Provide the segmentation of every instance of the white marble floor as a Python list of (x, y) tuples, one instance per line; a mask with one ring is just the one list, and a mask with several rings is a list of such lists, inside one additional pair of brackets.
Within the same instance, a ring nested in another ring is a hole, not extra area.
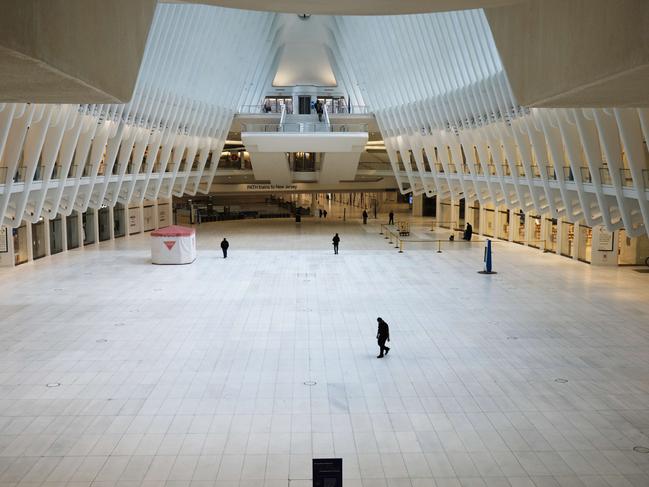
[[(497, 244), (494, 259), (498, 275), (481, 276), (481, 246), (456, 246), (439, 254), (424, 246), (399, 254), (378, 235), (378, 227), (333, 219), (326, 221), (256, 221), (205, 224), (198, 229), (199, 259), (190, 266), (152, 266), (148, 259), (148, 235), (139, 235), (0, 272), (0, 486), (107, 487), (308, 486), (312, 457), (343, 457), (345, 487), (519, 486), (649, 486), (649, 454), (633, 451), (634, 446), (649, 447), (649, 276), (626, 268), (598, 268), (509, 244)], [(392, 350), (386, 359), (376, 360), (376, 316), (391, 324)], [(228, 260), (221, 259), (217, 243), (225, 235), (232, 241)], [(335, 230), (341, 233), (341, 255), (333, 256), (330, 240)]]

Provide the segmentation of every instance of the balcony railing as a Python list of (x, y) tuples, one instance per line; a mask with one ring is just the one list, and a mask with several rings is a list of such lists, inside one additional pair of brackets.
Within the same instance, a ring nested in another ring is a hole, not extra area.
[(633, 181), (632, 174), (630, 170), (630, 169), (629, 169), (624, 168), (620, 169), (620, 174), (622, 185), (628, 187), (633, 187)]
[(603, 168), (599, 168), (599, 171), (601, 180), (601, 184), (606, 185), (612, 185), (613, 183), (611, 175), (609, 171), (608, 167), (601, 167)]
[(355, 132), (368, 132), (368, 124), (336, 124), (314, 123), (295, 123), (273, 124), (242, 124), (242, 132), (255, 133), (325, 133), (332, 132), (336, 133)]
[(563, 176), (565, 181), (574, 181), (574, 175), (570, 166), (566, 166), (564, 167), (563, 168)]
[(557, 179), (556, 174), (554, 167), (555, 166), (548, 165), (547, 167), (546, 165), (547, 176), (549, 180), (555, 180)]
[(580, 167), (580, 171), (581, 177), (583, 183), (592, 183), (592, 176), (589, 167)]

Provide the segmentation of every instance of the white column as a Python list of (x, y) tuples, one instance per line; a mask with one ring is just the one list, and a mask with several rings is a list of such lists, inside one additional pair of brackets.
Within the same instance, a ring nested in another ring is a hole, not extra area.
[(45, 251), (45, 256), (50, 256), (51, 254), (51, 249), (50, 244), (51, 246), (50, 229), (50, 220), (44, 217), (43, 219), (44, 231), (44, 241), (45, 247), (46, 253)]
[(94, 235), (94, 243), (97, 244), (99, 243), (99, 222), (98, 209), (94, 209), (92, 218), (94, 221), (93, 229)]
[(109, 223), (109, 228), (110, 240), (114, 240), (115, 238), (115, 233), (114, 212), (114, 208), (113, 206), (109, 206), (109, 220), (108, 225)]
[(579, 252), (581, 237), (580, 226), (580, 222), (578, 221), (574, 223), (574, 228), (573, 251), (573, 257), (572, 255), (573, 260), (578, 260)]
[(79, 248), (83, 248), (84, 247), (84, 243), (83, 218), (83, 214), (81, 211), (77, 211), (77, 228), (79, 243)]
[(61, 221), (62, 243), (62, 251), (65, 252), (68, 250), (67, 227), (67, 218), (65, 215), (61, 215)]
[(618, 232), (608, 232), (602, 225), (598, 225), (592, 228), (592, 243), (591, 264), (599, 266), (618, 266)]
[(34, 260), (33, 249), (33, 238), (32, 225), (31, 223), (27, 223), (25, 224), (26, 230), (27, 246), (28, 262)]

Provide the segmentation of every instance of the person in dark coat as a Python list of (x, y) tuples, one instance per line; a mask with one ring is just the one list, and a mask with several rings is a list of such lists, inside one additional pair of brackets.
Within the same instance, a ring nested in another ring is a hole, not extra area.
[(389, 220), (388, 224), (391, 225), (395, 224), (394, 223), (394, 213), (395, 212), (391, 211), (389, 213)]
[(228, 242), (225, 237), (220, 244), (223, 254), (223, 258), (227, 258), (227, 253), (229, 246), (229, 242)]
[(325, 210), (323, 210), (323, 216), (326, 220), (327, 216), (327, 211)]
[(466, 228), (464, 232), (463, 239), (467, 241), (470, 241), (472, 237), (472, 233), (473, 233), (471, 224), (469, 223), (467, 223)]
[(389, 326), (382, 318), (378, 317), (377, 320), (378, 324), (377, 337), (376, 335), (377, 340), (380, 350), (380, 352), (377, 358), (382, 358), (389, 353), (390, 348), (385, 346), (385, 343), (390, 341), (389, 330)]
[(320, 207), (319, 212), (319, 218), (322, 218), (323, 214), (323, 211)]
[(336, 233), (333, 238), (332, 241), (333, 242), (334, 254), (338, 254), (338, 250), (339, 246), (340, 238), (338, 234), (339, 233)]
[(363, 218), (363, 223), (366, 224), (367, 224), (368, 214), (366, 210), (363, 210), (362, 216)]

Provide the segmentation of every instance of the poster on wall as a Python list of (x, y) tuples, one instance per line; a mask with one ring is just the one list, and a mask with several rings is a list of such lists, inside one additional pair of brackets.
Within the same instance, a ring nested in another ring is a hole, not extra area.
[(599, 238), (598, 251), (613, 251), (613, 233), (608, 231), (604, 227), (600, 227), (598, 236)]
[(0, 253), (7, 253), (8, 251), (8, 235), (7, 228), (5, 227), (0, 227)]

